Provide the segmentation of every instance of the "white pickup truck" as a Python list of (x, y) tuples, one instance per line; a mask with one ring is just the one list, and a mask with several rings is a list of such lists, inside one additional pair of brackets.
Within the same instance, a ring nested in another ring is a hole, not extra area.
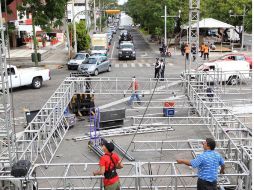
[[(10, 65), (11, 66), (7, 66), (7, 70), (9, 85), (10, 88), (14, 88), (23, 86), (30, 85), (34, 88), (37, 89), (41, 88), (43, 80), (44, 81), (46, 81), (51, 79), (50, 72), (50, 70), (48, 69), (38, 67), (34, 67), (18, 69), (17, 68), (16, 66)], [(0, 80), (1, 82), (1, 77)]]

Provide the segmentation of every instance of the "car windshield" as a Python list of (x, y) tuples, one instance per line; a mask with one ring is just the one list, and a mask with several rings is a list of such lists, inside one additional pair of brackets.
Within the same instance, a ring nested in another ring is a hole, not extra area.
[(122, 44), (120, 47), (121, 49), (126, 48), (131, 48), (132, 50), (133, 46), (132, 44)]
[(105, 50), (105, 47), (103, 46), (95, 46), (94, 45), (93, 50)]
[(96, 58), (89, 58), (86, 62), (85, 60), (85, 64), (96, 64)]
[(77, 55), (73, 58), (76, 60), (82, 60), (86, 58), (87, 57), (83, 54), (75, 54)]

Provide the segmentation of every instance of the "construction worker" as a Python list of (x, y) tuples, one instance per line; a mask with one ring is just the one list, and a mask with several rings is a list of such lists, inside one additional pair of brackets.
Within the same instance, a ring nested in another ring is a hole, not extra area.
[(133, 102), (133, 101), (136, 97), (137, 100), (137, 103), (140, 104), (141, 104), (141, 102), (138, 91), (139, 86), (138, 83), (137, 79), (136, 79), (134, 75), (132, 78), (132, 81), (128, 89), (128, 90), (131, 89), (132, 89), (132, 94), (128, 102), (128, 105), (131, 106)]
[(205, 45), (206, 44), (202, 43), (200, 48), (201, 56), (200, 57), (202, 58), (204, 54), (204, 51)]
[(191, 47), (191, 52), (193, 57), (193, 61), (197, 60), (196, 59), (196, 54), (197, 50), (196, 45), (194, 42)]
[(204, 60), (208, 59), (209, 61), (209, 46), (206, 44), (204, 47)]
[(221, 155), (217, 152), (215, 150), (216, 144), (215, 140), (211, 138), (207, 138), (202, 144), (203, 144), (204, 152), (196, 157), (195, 159), (190, 160), (182, 159), (178, 159), (177, 162), (179, 164), (184, 164), (198, 169), (198, 173), (197, 190), (217, 190), (217, 182), (218, 170), (220, 166), (220, 173), (224, 175), (225, 163), (224, 165), (224, 160)]
[(186, 44), (185, 46), (185, 50), (186, 60), (189, 60), (190, 49), (189, 44)]
[(114, 144), (112, 142), (108, 143), (104, 138), (101, 143), (102, 147), (103, 152), (104, 150), (104, 154), (100, 159), (99, 165), (101, 170), (93, 172), (93, 174), (94, 176), (99, 175), (104, 175), (104, 181), (103, 179), (104, 185), (104, 190), (120, 190), (120, 184), (119, 177), (116, 171), (116, 169), (122, 169), (123, 167), (123, 165), (119, 157), (116, 153), (113, 153), (114, 148)]

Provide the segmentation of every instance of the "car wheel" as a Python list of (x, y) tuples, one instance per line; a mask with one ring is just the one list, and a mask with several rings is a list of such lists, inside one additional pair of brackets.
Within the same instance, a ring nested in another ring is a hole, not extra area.
[(32, 84), (33, 88), (36, 89), (40, 89), (42, 85), (42, 79), (38, 77), (37, 77), (33, 79)]
[(132, 59), (135, 60), (136, 60), (136, 56)]
[(121, 59), (119, 56), (118, 58), (119, 62)]
[(237, 85), (239, 82), (239, 77), (237, 76), (230, 76), (229, 81), (228, 79), (229, 83), (229, 84), (233, 85)]
[(96, 77), (99, 73), (98, 69), (97, 68), (94, 72), (94, 74)]
[(69, 66), (67, 66), (68, 70), (71, 70), (71, 67)]
[(112, 69), (111, 65), (110, 64), (107, 71), (110, 72)]

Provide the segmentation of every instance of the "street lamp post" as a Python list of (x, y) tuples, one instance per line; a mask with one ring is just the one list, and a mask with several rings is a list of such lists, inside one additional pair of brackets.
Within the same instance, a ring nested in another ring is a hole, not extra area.
[(232, 14), (233, 11), (231, 10), (229, 11), (230, 17), (243, 17), (242, 28), (242, 35), (241, 46), (241, 50), (243, 50), (244, 36), (244, 22), (246, 14), (246, 7), (247, 6), (243, 5), (243, 14), (242, 15)]
[(75, 24), (73, 24), (74, 36), (74, 52), (77, 53), (77, 41), (76, 30), (75, 15), (74, 4), (75, 0), (72, 0), (72, 12), (73, 18), (72, 22)]
[(167, 6), (165, 6), (165, 11), (164, 9), (165, 13), (164, 11), (164, 16), (160, 16), (163, 17), (164, 17), (164, 23), (165, 21), (164, 30), (164, 39), (165, 37), (164, 42), (165, 46), (167, 46), (167, 23), (166, 25), (167, 21), (167, 17), (173, 18), (177, 17), (180, 18), (181, 10), (178, 10), (178, 16), (167, 16)]

